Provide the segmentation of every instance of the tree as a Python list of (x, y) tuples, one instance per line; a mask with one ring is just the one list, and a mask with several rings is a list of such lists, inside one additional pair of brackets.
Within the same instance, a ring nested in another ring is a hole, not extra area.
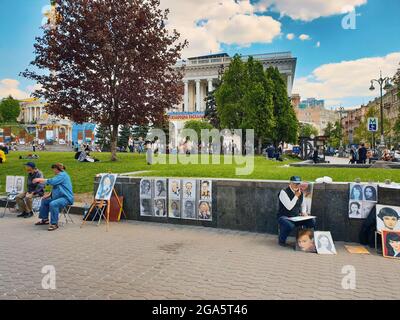
[(19, 101), (12, 98), (14, 97), (10, 96), (8, 97), (3, 99), (0, 103), (0, 121), (5, 123), (8, 122), (14, 123), (17, 119), (20, 114), (21, 111)]
[(187, 41), (179, 42), (179, 33), (175, 30), (169, 32), (166, 27), (168, 11), (159, 10), (160, 0), (55, 0), (57, 15), (55, 27), (44, 29), (44, 35), (36, 40), (35, 49), (36, 58), (31, 64), (40, 70), (50, 70), (48, 74), (25, 70), (24, 76), (35, 81), (43, 87), (33, 95), (47, 100), (49, 113), (69, 118), (77, 122), (91, 121), (110, 127), (112, 160), (116, 160), (116, 150), (119, 125), (147, 125), (151, 123), (156, 125), (162, 121), (166, 108), (180, 103), (183, 87), (181, 82), (182, 73), (173, 69), (183, 48), (187, 45)]
[(275, 147), (281, 142), (296, 143), (297, 141), (297, 136), (298, 128), (299, 124), (293, 107), (288, 96), (287, 89), (287, 85), (279, 72), (277, 68), (271, 67), (267, 69), (267, 73), (268, 77), (272, 80), (273, 84), (273, 104), (274, 116), (276, 123), (276, 125), (273, 136)]
[(334, 125), (330, 122), (329, 121), (324, 131), (324, 135), (328, 137), (328, 144), (333, 147), (337, 148), (341, 145), (340, 144), (342, 137), (342, 130), (341, 125), (339, 121), (336, 121)]
[(137, 125), (139, 126), (133, 126), (131, 132), (133, 138), (137, 140), (137, 139), (141, 138), (145, 139), (149, 131), (149, 126), (141, 125)]
[(261, 151), (263, 141), (273, 136), (275, 121), (273, 113), (273, 83), (267, 76), (261, 63), (250, 57), (247, 62), (243, 62), (240, 56), (236, 55), (224, 75), (221, 84), (215, 93), (218, 117), (222, 127), (233, 129), (254, 129), (255, 135), (258, 141), (258, 150)]
[(109, 151), (110, 149), (111, 136), (111, 132), (109, 127), (104, 125), (99, 125), (97, 128), (96, 134), (96, 138), (97, 142), (99, 145), (101, 150), (104, 151)]
[(299, 126), (299, 133), (298, 133), (300, 137), (306, 137), (317, 136), (318, 134), (318, 129), (316, 128), (311, 124), (306, 124), (300, 123)]
[(119, 133), (118, 146), (126, 149), (128, 147), (129, 139), (130, 135), (131, 137), (131, 130), (130, 126), (126, 125), (124, 127), (123, 125)]
[(211, 130), (215, 128), (208, 122), (204, 120), (189, 120), (191, 121), (187, 121), (184, 126), (184, 129), (191, 129), (195, 131), (200, 141), (201, 137), (201, 130)]
[(218, 84), (215, 89), (211, 92), (210, 91), (205, 99), (206, 102), (205, 119), (207, 119), (212, 126), (218, 129), (222, 128), (221, 127), (220, 122), (217, 111), (217, 108), (215, 96), (216, 91), (218, 90), (219, 84)]

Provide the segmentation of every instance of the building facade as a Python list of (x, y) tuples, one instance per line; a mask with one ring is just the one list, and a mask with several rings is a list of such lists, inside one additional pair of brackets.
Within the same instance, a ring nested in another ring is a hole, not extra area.
[[(171, 108), (168, 113), (169, 119), (174, 131), (176, 137), (178, 137), (183, 128), (185, 123), (189, 120), (199, 120), (204, 118), (206, 106), (205, 98), (207, 97), (208, 93), (213, 91), (215, 84), (221, 76), (224, 70), (228, 69), (232, 59), (227, 53), (190, 58), (184, 61), (180, 61), (176, 66), (176, 68), (184, 67), (184, 75), (183, 79), (184, 89), (184, 93), (182, 103)], [(291, 95), (295, 74), (297, 59), (293, 57), (290, 52), (284, 52), (282, 53), (276, 53), (256, 55), (251, 56), (256, 60), (260, 61), (263, 65), (265, 69), (271, 66), (278, 69), (286, 81), (289, 96)], [(243, 56), (242, 58), (245, 62), (250, 56)]]

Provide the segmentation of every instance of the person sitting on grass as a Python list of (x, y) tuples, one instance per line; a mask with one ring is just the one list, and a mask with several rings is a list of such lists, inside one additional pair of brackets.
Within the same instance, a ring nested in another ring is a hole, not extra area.
[(279, 245), (283, 246), (287, 246), (286, 242), (287, 238), (291, 232), (295, 227), (304, 227), (310, 229), (314, 229), (316, 224), (315, 219), (311, 219), (297, 222), (293, 222), (287, 219), (289, 218), (299, 216), (307, 216), (306, 209), (306, 203), (302, 200), (304, 200), (304, 196), (302, 192), (300, 187), (302, 182), (301, 178), (297, 176), (290, 177), (290, 182), (289, 186), (285, 189), (281, 190), (279, 194), (279, 209), (278, 213), (279, 235)]
[(0, 164), (5, 163), (6, 161), (6, 156), (3, 150), (0, 148)]
[(60, 211), (64, 208), (74, 203), (74, 197), (72, 185), (69, 175), (65, 171), (66, 169), (62, 163), (56, 163), (51, 167), (56, 177), (49, 179), (41, 179), (41, 178), (33, 180), (34, 183), (44, 183), (52, 186), (52, 192), (44, 196), (41, 204), (39, 216), (41, 220), (35, 224), (38, 225), (49, 225), (49, 211), (50, 213), (50, 225), (48, 229), (50, 231), (58, 230), (58, 223)]
[(36, 166), (34, 162), (29, 162), (25, 164), (26, 170), (28, 174), (27, 181), (27, 186), (28, 192), (24, 192), (17, 195), (16, 198), (17, 205), (21, 212), (22, 213), (16, 217), (25, 218), (30, 218), (33, 216), (32, 207), (32, 202), (34, 197), (42, 197), (44, 193), (44, 187), (45, 187), (43, 183), (33, 183), (33, 180), (39, 178), (43, 178), (43, 174)]

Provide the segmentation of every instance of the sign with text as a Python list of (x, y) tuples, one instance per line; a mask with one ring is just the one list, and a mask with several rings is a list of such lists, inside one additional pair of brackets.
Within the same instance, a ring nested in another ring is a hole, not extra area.
[(378, 118), (368, 118), (367, 127), (368, 125), (368, 131), (371, 132), (377, 132), (378, 130)]

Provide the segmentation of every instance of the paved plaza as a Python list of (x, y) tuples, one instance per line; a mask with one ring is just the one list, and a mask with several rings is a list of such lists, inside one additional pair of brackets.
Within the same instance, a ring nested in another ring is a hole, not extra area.
[[(0, 299), (397, 299), (400, 291), (399, 261), (383, 258), (375, 254), (367, 255), (350, 255), (341, 243), (336, 243), (338, 256), (323, 256), (298, 252), (277, 246), (275, 236), (215, 229), (137, 222), (124, 222), (111, 224), (110, 232), (106, 232), (105, 226), (88, 225), (81, 229), (76, 215), (76, 224), (65, 225), (55, 232), (48, 232), (45, 227), (33, 226), (34, 220), (17, 219), (13, 214), (0, 219)], [(42, 290), (42, 268), (47, 265), (55, 266), (56, 273), (56, 290)], [(346, 290), (342, 288), (342, 268), (349, 265), (354, 266), (356, 273), (356, 290)]]

